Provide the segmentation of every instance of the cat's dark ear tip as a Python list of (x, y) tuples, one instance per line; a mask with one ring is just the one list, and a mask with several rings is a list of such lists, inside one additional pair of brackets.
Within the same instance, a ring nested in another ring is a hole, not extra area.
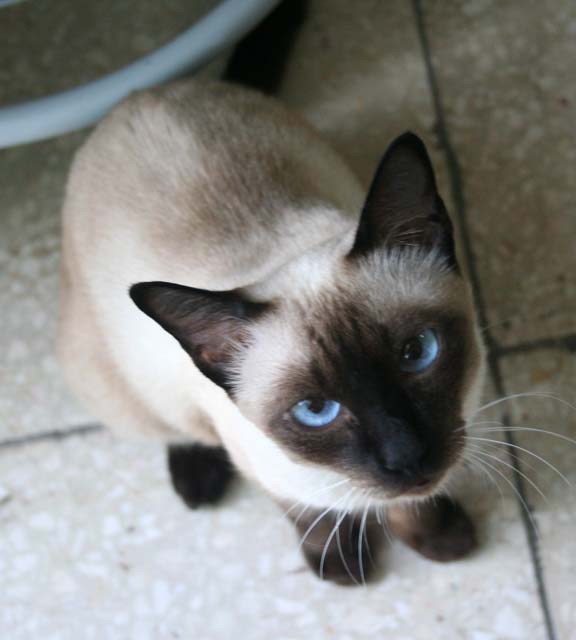
[(130, 286), (128, 292), (131, 299), (139, 309), (146, 311), (150, 290), (163, 283), (155, 282), (140, 282)]
[(133, 302), (138, 306), (140, 306), (139, 303), (141, 300), (143, 292), (143, 287), (144, 283), (137, 283), (131, 285), (128, 290), (128, 293)]
[(137, 283), (130, 286), (128, 292), (131, 299), (137, 304), (144, 294), (147, 287), (150, 283), (140, 282), (142, 283)]
[(142, 290), (143, 286), (147, 284), (148, 283), (135, 283), (130, 286), (128, 291), (131, 298), (137, 297)]
[(395, 138), (389, 146), (389, 151), (397, 147), (412, 148), (420, 153), (426, 153), (426, 146), (423, 140), (418, 135), (411, 131), (407, 130)]

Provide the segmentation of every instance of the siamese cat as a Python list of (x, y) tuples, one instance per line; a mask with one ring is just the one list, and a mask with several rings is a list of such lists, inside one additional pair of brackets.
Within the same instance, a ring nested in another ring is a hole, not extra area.
[(343, 584), (363, 581), (370, 569), (364, 537), (374, 545), (379, 529), (375, 520), (385, 509), (387, 528), (425, 556), (439, 560), (458, 559), (475, 547), (474, 527), (461, 507), (442, 493), (463, 458), (465, 424), (477, 408), (483, 377), (483, 355), (469, 289), (456, 260), (452, 225), (436, 186), (433, 169), (421, 139), (408, 132), (394, 140), (382, 158), (367, 195), (343, 160), (303, 119), (269, 96), (224, 83), (188, 80), (130, 96), (98, 126), (75, 158), (68, 183), (63, 214), (62, 301), (59, 352), (70, 385), (96, 416), (115, 430), (160, 436), (169, 446), (169, 466), (176, 490), (191, 508), (216, 502), (223, 496), (235, 469), (255, 480), (285, 508), (296, 524), (308, 564), (322, 577)]

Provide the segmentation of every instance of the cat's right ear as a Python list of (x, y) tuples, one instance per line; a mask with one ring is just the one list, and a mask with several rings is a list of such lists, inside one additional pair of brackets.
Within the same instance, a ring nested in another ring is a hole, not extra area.
[(132, 286), (129, 292), (132, 299), (139, 308), (173, 336), (191, 357), (200, 371), (210, 379), (228, 392), (231, 391), (230, 365), (237, 348), (243, 344), (248, 337), (249, 324), (266, 311), (269, 305), (247, 301), (237, 292), (214, 292), (163, 282), (144, 282)]

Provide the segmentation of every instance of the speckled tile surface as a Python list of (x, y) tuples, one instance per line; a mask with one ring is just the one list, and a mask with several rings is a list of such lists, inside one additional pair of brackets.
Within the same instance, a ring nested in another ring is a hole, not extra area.
[(574, 168), (576, 164), (576, 137), (573, 130), (576, 111), (576, 89), (574, 61), (576, 57), (576, 3), (562, 0), (526, 0), (522, 2), (500, 2), (496, 0), (425, 2), (425, 18), (445, 107), (450, 134), (464, 173), (464, 187), (475, 248), (489, 314), (489, 322), (500, 341), (507, 344), (576, 331), (576, 199)]
[[(75, 401), (65, 389), (53, 352), (58, 304), (58, 275), (60, 247), (60, 208), (67, 172), (74, 153), (88, 132), (78, 132), (52, 140), (0, 151), (0, 351), (2, 358), (0, 369), (0, 440), (87, 422), (92, 419)], [(0, 105), (59, 91), (109, 72), (151, 51), (188, 27), (214, 4), (214, 0), (164, 3), (123, 1), (103, 3), (76, 12), (70, 0), (35, 0), (0, 10)], [(215, 77), (223, 64), (220, 58), (203, 74)], [(149, 28), (130, 30), (131, 37), (126, 38), (127, 26), (134, 21)], [(25, 48), (28, 56), (20, 55)]]
[[(440, 190), (450, 210), (454, 210), (445, 162), (438, 146), (431, 98), (411, 4), (402, 0), (387, 2), (362, 1), (355, 3), (355, 11), (346, 3), (327, 0), (316, 0), (311, 4), (309, 17), (290, 62), (280, 95), (287, 104), (303, 113), (343, 156), (367, 188), (386, 148), (395, 137), (409, 130), (418, 134), (426, 143), (434, 164)], [(453, 221), (458, 231), (460, 221), (453, 217)]]
[(433, 113), (410, 3), (396, 0), (383, 3), (366, 0), (357, 3), (353, 11), (348, 3), (318, 0), (311, 4), (309, 17), (290, 62), (280, 96), (286, 103), (303, 112), (346, 158), (361, 179), (368, 184), (381, 156), (393, 138), (410, 128), (432, 142)]
[[(562, 638), (572, 638), (576, 628), (576, 509), (576, 401), (573, 384), (576, 379), (576, 354), (553, 350), (539, 350), (532, 353), (506, 358), (503, 363), (509, 393), (553, 394), (554, 398), (545, 396), (519, 398), (511, 402), (511, 422), (518, 428), (545, 430), (552, 433), (545, 434), (537, 431), (514, 431), (517, 445), (531, 451), (533, 455), (524, 454), (525, 472), (540, 489), (541, 495), (532, 485), (527, 487), (531, 503), (536, 507), (536, 517), (540, 533), (542, 554), (552, 601)], [(491, 433), (482, 433), (482, 437), (491, 437)]]
[(151, 444), (117, 441), (105, 433), (52, 444), (43, 444), (0, 452), (0, 478), (5, 497), (0, 507), (1, 540), (0, 567), (3, 579), (0, 637), (21, 640), (34, 638), (155, 640), (175, 638), (217, 640), (238, 637), (254, 639), (282, 638), (349, 639), (393, 636), (396, 640), (430, 640), (431, 627), (445, 640), (515, 638), (543, 639), (527, 553), (521, 542), (524, 536), (512, 499), (500, 501), (497, 493), (478, 482), (467, 490), (473, 513), (482, 523), (483, 547), (471, 560), (442, 566), (425, 560), (397, 544), (382, 554), (383, 576), (376, 584), (363, 588), (337, 588), (311, 576), (297, 550), (297, 537), (277, 506), (256, 489), (242, 482), (220, 508), (192, 512), (183, 507), (169, 486), (161, 448)]
[(132, 62), (170, 41), (216, 4), (216, 0), (155, 2), (136, 0), (105, 0), (83, 3), (81, 11), (77, 0), (34, 0), (13, 5), (0, 10), (0, 101), (2, 105), (35, 98), (71, 88), (81, 83), (90, 81)]
[[(297, 537), (276, 506), (256, 488), (240, 482), (220, 509), (187, 512), (169, 487), (163, 452), (156, 444), (120, 441), (105, 432), (77, 438), (0, 449), (0, 574), (2, 578), (0, 637), (12, 640), (59, 639), (135, 640), (194, 639), (350, 640), (378, 637), (411, 640), (547, 640), (519, 504), (502, 476), (494, 476), (504, 495), (482, 474), (462, 480), (458, 491), (479, 526), (481, 549), (465, 562), (437, 566), (396, 543), (383, 554), (381, 579), (367, 588), (345, 589), (322, 583), (309, 574), (297, 550)], [(504, 4), (489, 0), (423, 3), (452, 139), (462, 165), (473, 242), (490, 323), (498, 340), (506, 344), (575, 331), (574, 104), (574, 4), (569, 0)], [(377, 0), (315, 0), (290, 65), (281, 98), (307, 115), (325, 133), (366, 183), (389, 140), (406, 129), (414, 129), (428, 141), (446, 199), (450, 180), (442, 152), (436, 147), (435, 116), (410, 2)], [(57, 313), (60, 199), (69, 160), (85, 134), (0, 152), (0, 325), (0, 439), (73, 426), (91, 419), (65, 391), (51, 350)], [(540, 532), (546, 584), (560, 640), (573, 640), (576, 626), (574, 579), (576, 494), (545, 464), (526, 454), (524, 472), (546, 493), (547, 501), (526, 485)], [(574, 353), (536, 350), (502, 359), (506, 392), (551, 391), (573, 404), (576, 375)], [(575, 412), (560, 402), (532, 399), (513, 404), (514, 423), (554, 429), (560, 435), (576, 439)], [(573, 445), (558, 438), (518, 431), (517, 442), (544, 457), (576, 485)], [(110, 69), (153, 37), (145, 32), (132, 50), (111, 53)], [(176, 24), (166, 17), (166, 24), (154, 17), (154, 32), (169, 34)], [(509, 478), (507, 465), (485, 458)], [(481, 419), (500, 419), (500, 408), (495, 408)], [(497, 448), (486, 451), (509, 463)]]
[(60, 243), (60, 206), (66, 173), (74, 151), (86, 134), (80, 133), (29, 146), (0, 151), (0, 191), (2, 198), (0, 213), (0, 303), (1, 315), (0, 349), (2, 353), (0, 372), (0, 440), (39, 431), (59, 428), (87, 420), (87, 416), (65, 389), (53, 352), (57, 316)]

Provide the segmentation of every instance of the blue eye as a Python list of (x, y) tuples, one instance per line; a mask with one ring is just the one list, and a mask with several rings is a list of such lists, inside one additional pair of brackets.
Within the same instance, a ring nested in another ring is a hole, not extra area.
[(309, 400), (303, 400), (294, 405), (291, 410), (291, 414), (297, 421), (306, 426), (313, 427), (323, 427), (329, 424), (339, 415), (341, 407), (340, 403), (330, 400), (321, 400), (317, 401)]
[(426, 329), (421, 333), (405, 342), (402, 348), (400, 367), (403, 371), (414, 373), (418, 373), (423, 371), (429, 367), (437, 358), (440, 348), (438, 339), (434, 330), (430, 329)]

